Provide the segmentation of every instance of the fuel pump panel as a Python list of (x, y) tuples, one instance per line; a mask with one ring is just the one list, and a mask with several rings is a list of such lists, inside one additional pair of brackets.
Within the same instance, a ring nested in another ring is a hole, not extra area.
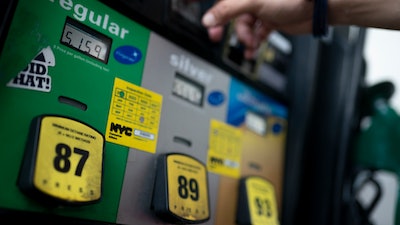
[[(2, 110), (0, 121), (8, 130), (0, 135), (0, 180), (4, 181), (0, 187), (0, 212), (17, 212), (23, 215), (34, 215), (32, 221), (56, 223), (69, 220), (91, 224), (139, 224), (143, 225), (170, 224), (236, 225), (237, 205), (244, 193), (239, 189), (242, 177), (257, 176), (268, 180), (276, 191), (270, 196), (278, 201), (273, 215), (279, 216), (282, 196), (285, 140), (287, 129), (288, 109), (285, 103), (254, 87), (254, 82), (233, 72), (222, 65), (223, 61), (214, 62), (188, 47), (190, 38), (194, 38), (199, 46), (211, 46), (199, 21), (201, 15), (214, 1), (197, 2), (180, 0), (160, 3), (165, 14), (154, 19), (147, 18), (151, 23), (141, 23), (150, 15), (146, 10), (136, 15), (134, 5), (149, 4), (135, 1), (55, 0), (19, 0), (9, 20), (8, 33), (2, 33), (3, 47), (0, 57), (0, 103)], [(159, 31), (164, 23), (168, 29), (177, 31), (175, 40)], [(213, 55), (219, 48), (212, 48)]]

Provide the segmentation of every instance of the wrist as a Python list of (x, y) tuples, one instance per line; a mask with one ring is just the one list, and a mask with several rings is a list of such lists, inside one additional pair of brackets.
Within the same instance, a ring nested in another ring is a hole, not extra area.
[(328, 23), (331, 25), (354, 25), (359, 26), (381, 28), (389, 29), (393, 29), (400, 30), (400, 1), (396, 0), (385, 0), (383, 3), (382, 0), (328, 0)]
[(351, 5), (348, 0), (342, 1), (344, 0), (328, 0), (328, 24), (331, 25), (345, 25), (349, 24), (349, 16), (351, 9)]

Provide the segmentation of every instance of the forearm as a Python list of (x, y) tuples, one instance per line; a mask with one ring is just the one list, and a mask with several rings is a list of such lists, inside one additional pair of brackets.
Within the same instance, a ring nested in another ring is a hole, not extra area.
[(330, 25), (356, 25), (361, 26), (381, 28), (394, 29), (400, 30), (400, 0), (328, 0), (329, 9), (328, 14), (328, 21)]

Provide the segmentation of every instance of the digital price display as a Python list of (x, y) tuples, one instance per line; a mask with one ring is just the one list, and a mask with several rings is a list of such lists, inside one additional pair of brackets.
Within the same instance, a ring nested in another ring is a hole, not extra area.
[(158, 160), (156, 178), (153, 195), (152, 204), (152, 208), (159, 217), (168, 222), (179, 224), (183, 223), (190, 224), (201, 223), (206, 221), (210, 218), (209, 201), (208, 181), (206, 168), (203, 163), (192, 157), (184, 154), (174, 153), (168, 153), (170, 154), (161, 155)]
[(62, 205), (80, 205), (94, 203), (100, 200), (102, 192), (102, 178), (103, 164), (104, 138), (102, 134), (88, 125), (74, 119), (59, 116), (49, 115), (44, 115), (36, 118), (32, 121), (30, 133), (26, 148), (18, 182), (20, 189), (29, 196), (41, 202)]
[(174, 79), (172, 93), (176, 96), (177, 96), (193, 104), (199, 106), (203, 106), (204, 86), (178, 73), (177, 72)]
[(255, 176), (250, 176), (241, 179), (239, 185), (239, 196), (238, 205), (237, 216), (236, 220), (238, 225), (279, 225), (277, 206), (274, 187), (269, 181), (261, 177)]
[(94, 58), (106, 64), (108, 63), (109, 54), (111, 47), (112, 39), (97, 31), (67, 16), (62, 35), (60, 41), (63, 44), (84, 54)]
[(261, 115), (259, 115), (253, 112), (249, 111), (248, 111), (245, 116), (245, 121), (246, 127), (253, 131), (254, 132), (262, 136), (266, 134), (267, 130), (267, 123), (266, 119), (261, 117)]

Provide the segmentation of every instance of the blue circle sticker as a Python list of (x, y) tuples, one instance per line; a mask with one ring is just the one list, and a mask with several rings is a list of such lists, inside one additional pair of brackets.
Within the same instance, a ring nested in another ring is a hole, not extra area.
[(142, 59), (142, 55), (141, 50), (133, 46), (129, 46), (127, 45), (125, 46), (121, 46), (117, 48), (114, 52), (114, 58), (119, 62), (123, 64), (134, 64), (138, 62)]
[(208, 100), (209, 104), (214, 105), (212, 106), (217, 106), (222, 104), (225, 100), (225, 96), (223, 92), (219, 91), (215, 91), (211, 92), (208, 96)]
[(278, 134), (281, 133), (283, 129), (283, 125), (279, 123), (275, 123), (275, 125), (274, 123), (272, 127), (272, 131), (274, 134)]

